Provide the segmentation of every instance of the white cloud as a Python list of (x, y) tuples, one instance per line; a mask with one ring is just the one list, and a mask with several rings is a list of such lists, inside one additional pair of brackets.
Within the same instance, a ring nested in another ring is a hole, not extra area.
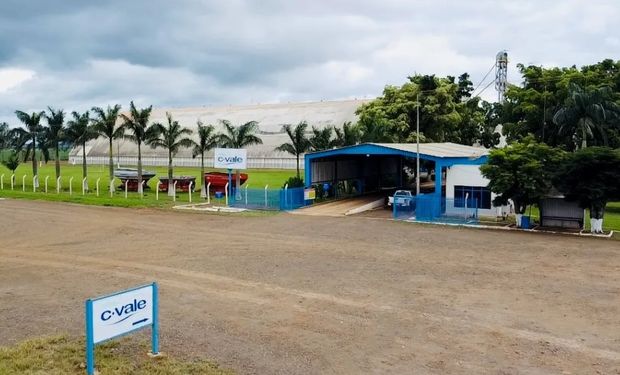
[(31, 70), (26, 69), (14, 68), (5, 68), (0, 70), (0, 93), (5, 92), (17, 87), (21, 84), (31, 79), (35, 76), (35, 72)]

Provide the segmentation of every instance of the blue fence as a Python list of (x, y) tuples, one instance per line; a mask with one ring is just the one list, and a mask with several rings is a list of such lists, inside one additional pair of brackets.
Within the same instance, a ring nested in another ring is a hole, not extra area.
[(290, 210), (299, 208), (305, 205), (304, 198), (304, 187), (300, 188), (293, 188), (274, 190), (243, 188), (240, 189), (238, 194), (233, 193), (229, 200), (229, 206), (241, 208), (269, 210)]
[(448, 199), (432, 194), (427, 194), (416, 196), (404, 196), (394, 195), (393, 216), (395, 220), (410, 220), (430, 222), (452, 223), (459, 224), (476, 224), (479, 222), (478, 215), (478, 203), (477, 199), (465, 198)]

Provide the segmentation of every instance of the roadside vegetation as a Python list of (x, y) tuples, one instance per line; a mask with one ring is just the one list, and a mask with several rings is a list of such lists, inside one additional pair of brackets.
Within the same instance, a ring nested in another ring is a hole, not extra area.
[[(85, 374), (84, 340), (65, 336), (56, 336), (45, 338), (32, 339), (9, 347), (0, 347), (0, 374), (8, 375), (61, 374)], [(175, 375), (195, 374), (208, 375), (233, 375), (232, 371), (219, 368), (216, 364), (208, 361), (184, 361), (165, 355), (158, 358), (151, 358), (146, 355), (149, 349), (147, 342), (143, 340), (124, 338), (99, 345), (95, 347), (96, 367), (100, 374), (134, 375)]]

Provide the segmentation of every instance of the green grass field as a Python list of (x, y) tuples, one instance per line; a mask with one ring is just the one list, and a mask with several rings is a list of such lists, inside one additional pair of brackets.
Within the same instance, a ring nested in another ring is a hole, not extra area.
[[(85, 374), (84, 340), (62, 336), (45, 338), (32, 339), (11, 347), (0, 347), (0, 374), (12, 375), (25, 374)], [(96, 369), (102, 374), (146, 374), (150, 375), (159, 374), (178, 374), (233, 375), (232, 371), (219, 368), (216, 364), (208, 361), (183, 361), (167, 356), (155, 358), (149, 358), (146, 354), (149, 350), (147, 342), (125, 338), (97, 345), (95, 349)]]
[[(169, 207), (176, 203), (165, 193), (161, 193), (157, 201), (155, 191), (157, 178), (151, 179), (148, 184), (151, 189), (146, 190), (143, 197), (134, 192), (129, 192), (127, 198), (125, 198), (124, 190), (118, 188), (121, 182), (117, 179), (115, 183), (117, 190), (111, 198), (108, 189), (109, 182), (108, 169), (106, 165), (92, 165), (88, 167), (88, 183), (90, 191), (83, 195), (81, 187), (82, 175), (82, 166), (63, 163), (61, 167), (61, 194), (56, 193), (55, 169), (53, 161), (39, 168), (39, 186), (37, 192), (33, 192), (32, 169), (31, 163), (22, 163), (16, 171), (15, 176), (15, 183), (12, 191), (10, 182), (11, 172), (0, 164), (0, 175), (4, 174), (3, 187), (0, 191), (0, 197), (60, 201), (94, 205), (129, 207)], [(251, 170), (243, 171), (249, 176), (245, 186), (252, 188), (263, 188), (268, 184), (270, 189), (280, 189), (288, 178), (295, 175), (295, 170), (273, 170), (263, 169)], [(193, 202), (199, 201), (200, 178), (199, 180), (200, 169), (192, 167), (178, 167), (174, 169), (174, 175), (187, 175), (196, 176), (197, 185), (196, 190), (193, 194)], [(167, 176), (167, 167), (145, 167), (146, 170), (155, 170), (158, 176)], [(188, 193), (178, 193), (176, 204), (189, 201)], [(99, 178), (100, 195), (96, 196), (96, 182)], [(48, 175), (48, 193), (45, 193), (45, 180)], [(72, 194), (69, 193), (69, 183), (72, 176)]]

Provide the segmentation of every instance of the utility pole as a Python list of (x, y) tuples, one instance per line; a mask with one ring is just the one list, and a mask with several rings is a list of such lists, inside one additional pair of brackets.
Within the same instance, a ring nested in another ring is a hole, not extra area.
[(545, 140), (545, 135), (546, 115), (546, 82), (544, 83), (543, 100), (543, 115), (542, 134), (542, 141), (544, 144)]
[(416, 172), (416, 196), (419, 196), (420, 192), (420, 159), (419, 155), (420, 151), (420, 136), (419, 138), (420, 129), (419, 124), (420, 120), (420, 99), (419, 97), (420, 95), (418, 91), (416, 99), (417, 103), (416, 118)]

